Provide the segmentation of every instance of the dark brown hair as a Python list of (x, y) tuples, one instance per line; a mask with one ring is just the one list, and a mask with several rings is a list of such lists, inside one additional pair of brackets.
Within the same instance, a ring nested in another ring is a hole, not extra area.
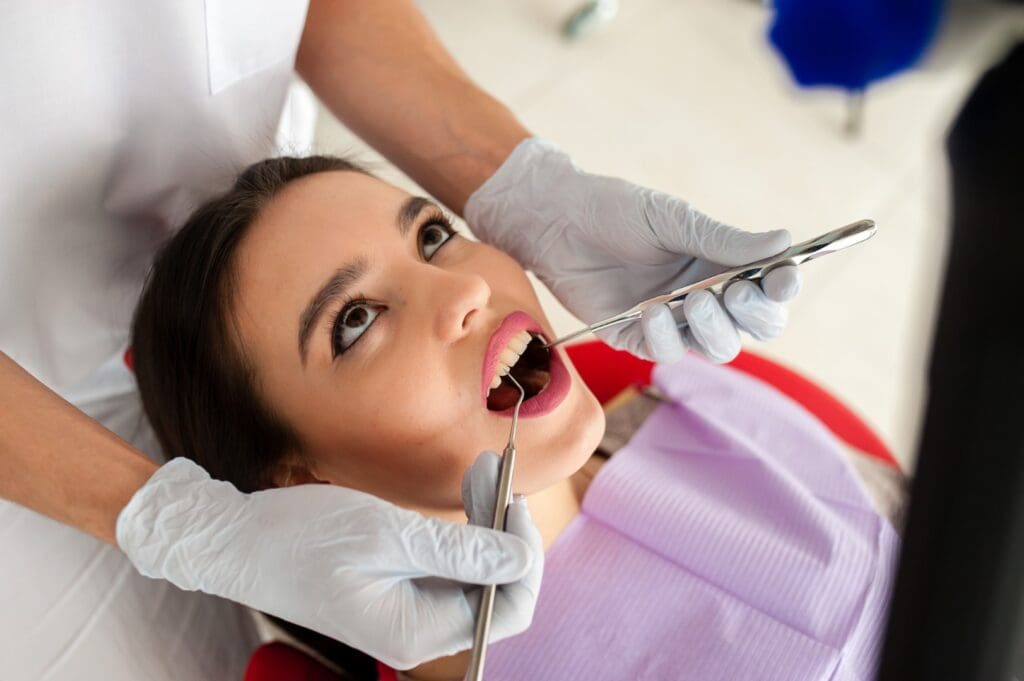
[(286, 453), (300, 450), (300, 435), (261, 399), (255, 383), (255, 372), (231, 331), (231, 305), (236, 287), (232, 261), (238, 245), (265, 205), (289, 182), (314, 173), (337, 171), (365, 172), (345, 159), (315, 155), (303, 158), (281, 157), (261, 161), (244, 170), (230, 190), (202, 205), (158, 253), (134, 314), (131, 331), (134, 369), (146, 413), (168, 459), (183, 456), (195, 460), (215, 478), (227, 480), (246, 493), (271, 486), (271, 475)]

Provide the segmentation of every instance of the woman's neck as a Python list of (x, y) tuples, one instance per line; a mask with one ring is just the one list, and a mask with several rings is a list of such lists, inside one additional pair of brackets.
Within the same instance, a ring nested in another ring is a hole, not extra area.
[(529, 496), (527, 502), (531, 516), (540, 531), (543, 541), (545, 552), (550, 547), (580, 511), (581, 497), (577, 497), (577, 492), (571, 478), (561, 481), (550, 487)]
[[(545, 551), (549, 548), (581, 509), (581, 501), (592, 476), (587, 470), (582, 469), (574, 475), (538, 492), (528, 495), (527, 501), (531, 517), (541, 534)], [(456, 510), (440, 511), (436, 509), (429, 509), (410, 507), (412, 510), (453, 522), (465, 522), (465, 513)]]

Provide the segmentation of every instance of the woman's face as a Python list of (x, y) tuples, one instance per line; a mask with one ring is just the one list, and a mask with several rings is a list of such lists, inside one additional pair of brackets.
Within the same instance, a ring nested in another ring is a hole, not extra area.
[[(508, 345), (523, 341), (522, 329), (554, 337), (523, 269), (512, 259), (494, 248), (452, 234), (437, 206), (369, 176), (342, 171), (313, 174), (288, 184), (263, 210), (240, 244), (234, 266), (236, 292), (232, 307), (238, 343), (255, 368), (258, 390), (266, 402), (297, 431), (305, 447), (298, 457), (317, 479), (366, 491), (412, 509), (445, 511), (461, 508), (460, 478), (482, 449), (501, 450), (509, 437), (510, 414), (487, 409), (487, 392)], [(563, 479), (579, 468), (597, 445), (604, 427), (602, 410), (561, 351), (556, 349), (550, 363), (550, 381), (540, 395), (524, 403), (517, 438), (516, 493), (531, 494)]]

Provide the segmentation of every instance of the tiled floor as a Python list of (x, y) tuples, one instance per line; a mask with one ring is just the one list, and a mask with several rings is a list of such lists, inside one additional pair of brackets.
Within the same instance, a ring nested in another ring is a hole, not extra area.
[[(766, 344), (748, 340), (746, 346), (806, 373), (842, 398), (876, 428), (907, 468), (911, 465), (923, 394), (923, 380), (945, 244), (947, 201), (942, 135), (976, 77), (1015, 36), (1024, 36), (1024, 8), (976, 4), (954, 5), (940, 37), (920, 68), (868, 91), (862, 134), (854, 139), (842, 134), (846, 100), (834, 92), (798, 92), (763, 38), (770, 16), (764, 6), (749, 0), (623, 0), (617, 20), (582, 41), (570, 44), (559, 36), (559, 24), (578, 3), (573, 0), (422, 0), (420, 5), (447, 46), (473, 78), (505, 102), (537, 133), (557, 141), (587, 170), (619, 176), (681, 196), (720, 220), (755, 230), (788, 227), (798, 241), (866, 216), (878, 222), (878, 236), (854, 250), (805, 267), (805, 288), (791, 307), (790, 323), (782, 337)], [(326, 114), (320, 120), (318, 145), (323, 152), (365, 148)], [(571, 330), (577, 323), (545, 294), (557, 332)], [(410, 185), (393, 170), (384, 175)]]

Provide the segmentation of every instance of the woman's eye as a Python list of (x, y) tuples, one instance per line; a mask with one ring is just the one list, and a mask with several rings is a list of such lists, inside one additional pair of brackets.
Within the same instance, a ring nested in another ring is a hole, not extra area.
[(422, 257), (426, 260), (430, 260), (439, 248), (445, 244), (455, 233), (450, 223), (445, 219), (435, 219), (425, 224), (419, 231), (419, 242)]
[(374, 322), (378, 315), (385, 309), (383, 305), (362, 301), (348, 304), (338, 314), (333, 326), (332, 348), (335, 358), (351, 347)]

